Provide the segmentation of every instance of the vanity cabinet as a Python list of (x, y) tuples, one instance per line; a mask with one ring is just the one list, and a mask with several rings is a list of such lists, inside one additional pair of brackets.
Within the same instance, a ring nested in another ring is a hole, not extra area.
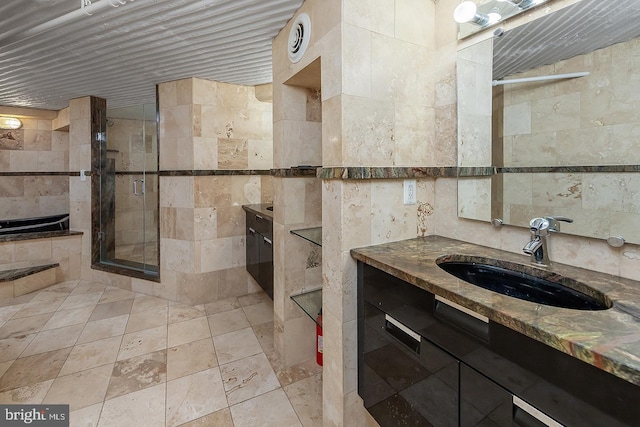
[(415, 425), (420, 426), (518, 426), (523, 427), (546, 426), (640, 426), (640, 388), (537, 341), (453, 304), (424, 290), (358, 261), (358, 391), (367, 409), (381, 426)]
[(268, 296), (273, 299), (273, 227), (272, 220), (267, 217), (246, 209), (246, 268), (249, 273), (263, 289)]

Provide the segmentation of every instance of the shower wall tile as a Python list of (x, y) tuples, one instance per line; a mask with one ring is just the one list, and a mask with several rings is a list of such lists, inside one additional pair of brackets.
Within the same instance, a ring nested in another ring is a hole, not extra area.
[(207, 170), (218, 169), (218, 152), (216, 149), (218, 139), (214, 138), (194, 137), (193, 142), (194, 170)]
[(244, 139), (228, 138), (220, 138), (217, 140), (218, 154), (218, 169), (248, 169), (248, 140)]
[(271, 169), (273, 165), (273, 148), (271, 144), (263, 140), (258, 140), (250, 139), (247, 141), (248, 149), (248, 163), (247, 165), (249, 169), (260, 170), (264, 170)]
[(194, 208), (193, 213), (194, 235), (196, 240), (209, 240), (217, 238), (217, 217), (218, 213), (216, 207), (208, 207), (204, 208)]

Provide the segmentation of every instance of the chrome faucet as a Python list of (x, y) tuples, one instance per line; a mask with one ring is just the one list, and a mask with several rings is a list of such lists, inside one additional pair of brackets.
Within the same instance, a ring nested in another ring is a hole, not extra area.
[(552, 216), (548, 217), (543, 217), (533, 218), (530, 222), (531, 239), (523, 248), (523, 252), (531, 256), (531, 262), (539, 265), (546, 266), (550, 264), (548, 245), (548, 237), (551, 232), (560, 232), (560, 226), (559, 221), (570, 222), (574, 222), (570, 218), (558, 216)]

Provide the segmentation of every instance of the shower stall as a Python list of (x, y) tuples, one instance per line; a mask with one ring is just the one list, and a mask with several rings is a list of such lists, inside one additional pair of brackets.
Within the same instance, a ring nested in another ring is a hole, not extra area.
[(101, 121), (103, 139), (100, 144), (99, 191), (98, 226), (99, 260), (93, 260), (95, 268), (146, 279), (157, 280), (159, 275), (159, 244), (158, 141), (156, 104), (146, 104), (139, 106), (106, 110), (106, 116)]

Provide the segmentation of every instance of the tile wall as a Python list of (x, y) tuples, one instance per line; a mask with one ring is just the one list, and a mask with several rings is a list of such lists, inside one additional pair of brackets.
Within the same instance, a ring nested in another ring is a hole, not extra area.
[[(56, 112), (47, 112), (52, 118), (21, 118), (24, 126), (18, 130), (0, 130), (0, 171), (16, 173), (39, 172), (68, 172), (69, 132), (53, 130), (53, 121)], [(67, 175), (32, 175), (26, 174), (15, 176), (0, 176), (0, 219), (18, 219), (67, 213), (69, 209), (69, 184)]]
[(273, 198), (273, 184), (269, 171), (273, 165), (272, 130), (272, 104), (257, 100), (254, 87), (240, 86), (193, 78), (164, 83), (159, 86), (160, 121), (160, 208), (161, 284), (157, 286), (142, 284), (136, 290), (143, 292), (151, 290), (170, 299), (190, 303), (201, 303), (223, 298), (243, 295), (254, 289), (256, 285), (245, 270), (245, 215), (241, 205), (272, 202)]

